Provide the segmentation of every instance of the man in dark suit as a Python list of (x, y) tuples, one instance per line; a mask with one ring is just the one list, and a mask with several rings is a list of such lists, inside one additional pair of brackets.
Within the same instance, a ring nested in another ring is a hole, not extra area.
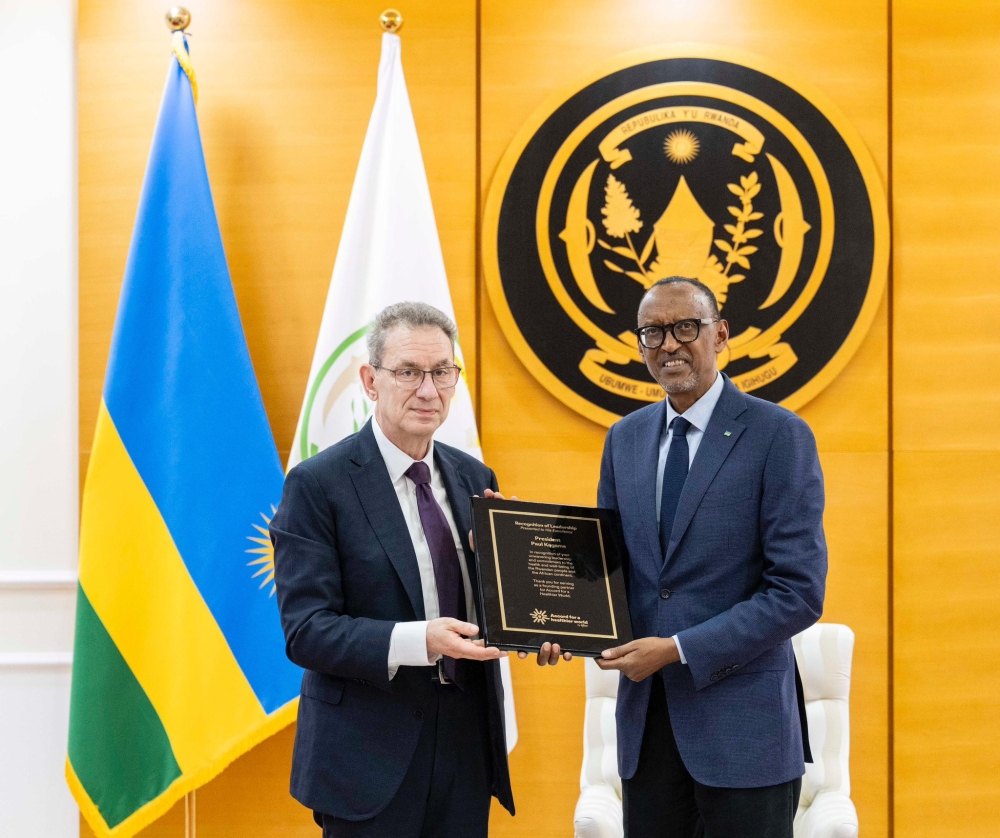
[[(270, 528), (275, 551), (275, 578), (288, 658), (304, 668), (291, 780), (292, 796), (313, 810), (326, 838), (476, 838), (487, 834), (491, 795), (514, 814), (507, 760), (499, 650), (476, 641), (476, 567), (465, 534), (471, 530), (470, 496), (498, 489), (494, 472), (471, 456), (432, 439), (446, 417), (460, 371), (454, 361), (455, 326), (441, 311), (421, 303), (399, 303), (378, 313), (368, 333), (369, 363), (361, 369), (362, 386), (375, 404), (374, 417), (360, 431), (298, 465), (288, 474), (281, 503)], [(538, 663), (555, 663), (560, 649), (546, 644)]]
[(632, 413), (608, 430), (601, 470), (598, 503), (620, 512), (627, 555), (628, 589), (635, 641), (605, 652), (597, 665), (622, 672), (617, 705), (618, 753), (626, 836), (634, 838), (791, 838), (808, 744), (801, 690), (790, 638), (816, 621), (822, 612), (828, 558), (822, 524), (825, 492), (815, 442), (807, 425), (790, 411), (740, 392), (717, 368), (717, 357), (727, 350), (729, 333), (711, 290), (697, 281), (675, 277), (653, 284), (641, 302), (636, 332), (647, 367), (666, 392), (668, 399)]

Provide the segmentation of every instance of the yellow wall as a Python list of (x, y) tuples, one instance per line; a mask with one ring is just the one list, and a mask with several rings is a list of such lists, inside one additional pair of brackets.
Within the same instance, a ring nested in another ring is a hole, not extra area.
[[(895, 236), (894, 284), (865, 342), (840, 377), (800, 412), (816, 431), (827, 481), (831, 564), (825, 620), (848, 623), (857, 634), (852, 701), (852, 782), (864, 834), (914, 836), (973, 834), (1000, 821), (992, 778), (1000, 775), (1000, 735), (989, 714), (1000, 686), (997, 561), (1000, 539), (997, 428), (1000, 295), (992, 275), (997, 248), (993, 209), (1000, 209), (999, 13), (971, 5), (896, 0), (890, 13), (886, 0), (622, 0), (614, 4), (597, 0), (407, 0), (403, 58), (468, 365), (479, 400), (484, 451), (505, 489), (528, 499), (593, 503), (604, 430), (561, 405), (521, 366), (500, 331), (476, 271), (477, 198), (486, 194), (494, 167), (516, 130), (547, 94), (620, 51), (667, 42), (703, 40), (767, 55), (824, 90), (859, 129), (888, 188), (891, 164)], [(353, 177), (375, 91), (381, 4), (362, 0), (213, 0), (194, 5), (192, 52), (200, 83), (199, 115), (212, 184), (240, 309), (271, 424), (283, 458), (290, 446)], [(147, 0), (81, 0), (79, 12), (80, 156), (80, 446), (86, 466), (124, 263), (170, 47), (161, 5)], [(515, 660), (514, 679), (521, 740), (511, 759), (519, 817), (494, 811), (494, 836), (570, 836), (582, 753), (583, 671), (580, 661), (548, 671)], [(286, 792), (293, 730), (285, 731), (251, 752), (197, 794), (200, 837), (317, 835), (310, 817)], [(142, 835), (177, 836), (184, 830), (180, 806)], [(895, 797), (890, 785), (890, 735), (895, 736)], [(939, 319), (956, 324), (954, 335), (929, 328)], [(894, 676), (895, 729), (890, 731), (890, 676)]]
[(995, 333), (1000, 314), (1000, 290), (995, 261), (1000, 252), (995, 220), (1000, 212), (1000, 90), (996, 68), (1000, 65), (1000, 8), (964, 0), (944, 5), (908, 0), (895, 8), (893, 148), (894, 152), (895, 233), (893, 396), (895, 529), (894, 576), (896, 831), (899, 836), (959, 836), (997, 834), (1000, 824), (1000, 724), (997, 719), (1000, 691), (1000, 347)]

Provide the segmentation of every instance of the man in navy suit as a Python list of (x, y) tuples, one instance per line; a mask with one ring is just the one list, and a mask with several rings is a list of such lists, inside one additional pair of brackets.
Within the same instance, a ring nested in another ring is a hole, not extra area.
[[(432, 439), (446, 418), (460, 371), (454, 362), (455, 325), (441, 311), (422, 303), (398, 303), (377, 314), (368, 334), (369, 363), (361, 368), (362, 385), (375, 406), (374, 417), (358, 432), (295, 467), (287, 476), (282, 501), (269, 529), (275, 550), (275, 578), (288, 658), (304, 668), (291, 780), (291, 795), (313, 810), (325, 838), (475, 838), (487, 835), (491, 795), (514, 814), (507, 760), (499, 650), (475, 641), (478, 585), (473, 554), (463, 534), (471, 531), (470, 496), (498, 489), (494, 472), (469, 455)], [(556, 663), (560, 648), (545, 643), (538, 664)]]
[(668, 394), (666, 400), (634, 412), (614, 425), (607, 434), (599, 486), (599, 504), (619, 511), (627, 554), (628, 591), (635, 641), (605, 652), (598, 666), (622, 672), (617, 707), (619, 773), (622, 777), (625, 835), (634, 838), (790, 838), (808, 751), (802, 695), (790, 639), (821, 617), (828, 557), (822, 523), (824, 503), (823, 481), (814, 438), (806, 423), (786, 409), (740, 392), (717, 368), (717, 357), (727, 349), (729, 331), (710, 289), (695, 280), (673, 277), (653, 284), (640, 303), (636, 333), (647, 368)]

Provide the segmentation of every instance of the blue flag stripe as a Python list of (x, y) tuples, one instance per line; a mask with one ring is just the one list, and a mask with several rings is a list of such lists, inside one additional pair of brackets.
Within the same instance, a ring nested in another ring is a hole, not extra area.
[(170, 70), (155, 133), (128, 260), (105, 384), (105, 401), (132, 460), (150, 492), (193, 579), (265, 711), (271, 712), (297, 696), (301, 672), (287, 660), (275, 600), (246, 563), (255, 556), (245, 551), (258, 545), (248, 540), (280, 500), (283, 473), (253, 371), (231, 283), (207, 175), (190, 84), (175, 58)]

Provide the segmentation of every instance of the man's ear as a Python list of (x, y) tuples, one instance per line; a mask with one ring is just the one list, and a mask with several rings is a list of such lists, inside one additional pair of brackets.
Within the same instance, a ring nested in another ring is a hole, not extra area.
[(716, 324), (717, 328), (715, 343), (715, 350), (717, 354), (721, 353), (727, 348), (730, 333), (728, 321), (722, 319)]
[(363, 364), (359, 370), (359, 374), (365, 393), (371, 401), (377, 401), (377, 391), (374, 386), (376, 370), (369, 364)]

